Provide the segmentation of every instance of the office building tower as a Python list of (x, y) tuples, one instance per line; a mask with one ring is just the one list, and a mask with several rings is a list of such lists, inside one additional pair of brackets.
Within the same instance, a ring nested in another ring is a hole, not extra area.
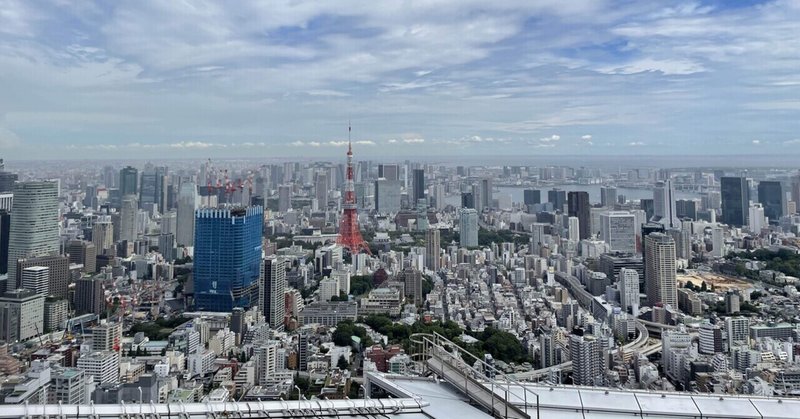
[(315, 185), (315, 196), (317, 200), (319, 209), (323, 210), (327, 209), (328, 205), (328, 197), (329, 181), (327, 175), (322, 173), (317, 173), (314, 185)]
[(280, 185), (278, 188), (278, 196), (279, 212), (284, 213), (289, 211), (293, 207), (291, 206), (292, 192), (291, 185)]
[(653, 191), (653, 211), (654, 209), (653, 221), (657, 222), (665, 226), (665, 228), (672, 228), (679, 227), (680, 223), (677, 217), (675, 194), (673, 185), (671, 180), (668, 179), (662, 182), (657, 182)]
[(163, 233), (158, 236), (158, 246), (159, 252), (162, 256), (166, 262), (173, 262), (177, 256), (175, 246), (175, 238), (174, 234), (170, 233)]
[(617, 188), (612, 186), (605, 186), (600, 188), (601, 194), (601, 206), (613, 208), (617, 202)]
[(648, 303), (651, 307), (661, 303), (677, 308), (676, 260), (675, 241), (669, 236), (662, 233), (652, 233), (645, 237), (645, 280)]
[(484, 201), (482, 195), (481, 186), (477, 183), (471, 184), (471, 192), (473, 199), (474, 207), (479, 214), (483, 212), (484, 208), (483, 203)]
[(549, 225), (545, 223), (532, 223), (530, 229), (531, 227), (531, 235), (529, 249), (531, 254), (535, 255), (539, 255), (541, 248), (547, 244), (545, 229)]
[(377, 212), (382, 215), (398, 213), (401, 208), (401, 182), (397, 180), (390, 180), (381, 178), (375, 181), (375, 189), (374, 193), (375, 199), (375, 207)]
[(424, 169), (414, 169), (412, 173), (413, 174), (412, 181), (412, 192), (410, 196), (410, 202), (415, 203), (421, 199), (425, 199), (425, 194), (426, 186)]
[(176, 239), (178, 244), (189, 247), (194, 246), (195, 211), (198, 206), (198, 201), (197, 186), (192, 182), (182, 182), (179, 188), (178, 194), (176, 228)]
[(9, 234), (8, 267), (8, 277), (7, 290), (17, 289), (18, 284), (17, 263), (19, 259), (58, 254), (60, 249), (59, 217), (58, 204), (58, 183), (46, 181), (32, 181), (30, 182), (17, 182), (14, 186), (14, 196)]
[(712, 355), (716, 353), (722, 352), (722, 329), (717, 325), (712, 325), (707, 319), (700, 325), (699, 332), (699, 354)]
[(101, 315), (105, 309), (105, 301), (102, 278), (95, 278), (88, 277), (82, 278), (75, 281), (74, 307), (77, 314), (84, 314), (91, 313)]
[(612, 251), (627, 253), (632, 253), (636, 252), (636, 227), (634, 214), (623, 211), (611, 211), (600, 214), (601, 236), (602, 240), (606, 242)]
[(29, 267), (22, 270), (21, 284), (21, 288), (32, 291), (37, 294), (45, 296), (48, 295), (49, 290), (49, 286), (48, 282), (49, 278), (49, 268), (41, 266), (32, 266), (34, 267)]
[(390, 181), (400, 181), (399, 173), (400, 173), (398, 164), (379, 164), (378, 167), (378, 178), (383, 178)]
[(722, 177), (720, 181), (721, 187), (721, 203), (722, 211), (721, 222), (730, 226), (741, 227), (747, 224), (747, 220), (749, 203), (749, 189), (746, 178), (742, 177)]
[(61, 298), (66, 298), (68, 294), (68, 286), (70, 282), (70, 263), (67, 256), (51, 255), (31, 258), (21, 259), (16, 264), (17, 270), (20, 274), (17, 283), (21, 283), (21, 274), (23, 270), (30, 267), (39, 266), (48, 268), (48, 295), (55, 296)]
[(332, 300), (334, 297), (338, 297), (340, 294), (338, 281), (334, 278), (324, 277), (319, 283), (319, 300), (327, 302)]
[(92, 227), (92, 242), (98, 255), (104, 255), (108, 250), (113, 248), (114, 244), (114, 228), (111, 220), (111, 216), (107, 215), (99, 215)]
[(529, 206), (541, 203), (541, 191), (534, 189), (525, 189), (523, 192), (523, 201), (524, 205)]
[(274, 376), (277, 370), (277, 365), (278, 351), (280, 347), (280, 341), (272, 340), (268, 341), (262, 341), (257, 343), (254, 348), (254, 356), (256, 367), (256, 380), (259, 385), (266, 385), (274, 380)]
[(279, 330), (284, 330), (285, 304), (285, 299), (284, 295), (287, 287), (286, 272), (287, 263), (286, 259), (280, 257), (272, 256), (264, 259), (263, 274), (261, 289), (262, 288), (261, 308), (267, 322), (272, 329)]
[(697, 220), (697, 201), (693, 200), (676, 200), (676, 214), (677, 218), (681, 220), (688, 219), (695, 221)]
[(589, 202), (589, 196), (588, 192), (582, 191), (573, 191), (568, 193), (568, 215), (576, 217), (579, 219), (580, 229), (580, 240), (591, 238), (591, 206)]
[(298, 336), (298, 371), (308, 371), (308, 363), (310, 355), (309, 350), (309, 343), (311, 336), (311, 332), (308, 330), (301, 330)]
[(548, 191), (548, 200), (553, 206), (556, 211), (563, 211), (565, 205), (567, 201), (567, 192), (556, 188), (553, 189)]
[(425, 262), (427, 268), (433, 271), (437, 271), (441, 268), (440, 245), (440, 230), (437, 228), (431, 228), (426, 231), (426, 253)]
[[(10, 235), (10, 230), (11, 216), (8, 210), (2, 209), (0, 212), (0, 275), (5, 275), (8, 271), (9, 256), (8, 258)], [(4, 291), (1, 288), (0, 291)]]
[(637, 315), (636, 311), (638, 311), (640, 290), (640, 279), (639, 272), (633, 269), (625, 268), (621, 268), (618, 281), (620, 294), (620, 305), (624, 311)]
[(125, 195), (122, 199), (120, 214), (120, 227), (119, 240), (131, 242), (136, 240), (138, 236), (137, 231), (137, 223), (138, 205), (136, 195)]
[(92, 242), (88, 242), (83, 240), (70, 240), (66, 246), (66, 251), (69, 256), (70, 263), (83, 265), (83, 272), (90, 273), (96, 272), (97, 249)]
[(15, 173), (8, 172), (0, 169), (0, 193), (12, 192), (14, 187), (14, 183), (18, 180), (18, 175)]
[(738, 344), (747, 344), (749, 341), (749, 318), (739, 316), (735, 317), (725, 317), (725, 329), (727, 336), (728, 344), (731, 348)]
[(122, 324), (117, 322), (104, 322), (91, 329), (92, 343), (91, 347), (93, 351), (119, 351), (121, 347), (122, 333)]
[(664, 330), (662, 333), (662, 358), (664, 367), (664, 371), (666, 375), (674, 380), (679, 379), (682, 366), (679, 358), (673, 355), (679, 352), (688, 350), (691, 346), (692, 336), (688, 333), (683, 325), (679, 325), (677, 330)]
[(69, 309), (67, 300), (51, 296), (45, 298), (44, 305), (44, 327), (43, 332), (48, 333), (54, 331), (64, 330), (66, 321), (68, 318)]
[(138, 195), (139, 188), (138, 187), (138, 169), (128, 166), (120, 170), (120, 186), (119, 188), (121, 196), (130, 195)]
[(665, 233), (672, 237), (675, 242), (676, 246), (676, 258), (679, 259), (691, 260), (691, 237), (689, 233), (688, 229), (676, 229), (667, 229)]
[(470, 192), (462, 192), (461, 195), (461, 208), (468, 208), (475, 209), (475, 205), (474, 198), (473, 194)]
[(228, 207), (226, 208), (205, 208), (196, 210), (194, 258), (194, 278), (195, 305), (198, 310), (225, 312), (229, 312), (235, 307), (250, 308), (257, 300), (261, 267), (263, 207)]
[(87, 395), (87, 382), (85, 373), (82, 369), (76, 368), (59, 368), (51, 371), (50, 390), (50, 395), (49, 403), (55, 404), (74, 405), (84, 405), (88, 404)]
[(767, 220), (765, 214), (766, 210), (762, 204), (758, 203), (754, 203), (749, 206), (748, 211), (748, 219), (747, 226), (750, 231), (756, 234), (759, 234), (763, 228), (767, 227)]
[(422, 304), (423, 300), (422, 282), (423, 281), (422, 272), (413, 268), (406, 268), (401, 273), (403, 284), (404, 282), (405, 295), (409, 302), (418, 305)]
[(149, 208), (155, 205), (162, 214), (165, 210), (167, 187), (166, 183), (167, 167), (147, 168), (141, 175), (139, 191), (139, 204), (141, 208)]
[(655, 217), (654, 201), (651, 197), (651, 199), (640, 199), (640, 209), (645, 212), (646, 218), (647, 220), (651, 220)]
[(727, 314), (735, 314), (740, 312), (740, 295), (737, 293), (732, 291), (728, 291), (725, 296), (725, 305)]
[(461, 247), (476, 247), (479, 245), (478, 238), (478, 212), (474, 209), (462, 209), (460, 213), (459, 234)]
[(480, 184), (482, 204), (482, 208), (489, 208), (494, 207), (493, 202), (493, 189), (492, 182), (490, 178), (484, 178), (480, 180)]
[(573, 382), (575, 385), (598, 386), (604, 385), (604, 372), (603, 349), (598, 339), (592, 335), (585, 335), (571, 334), (569, 341), (569, 346), (573, 369)]
[(761, 181), (758, 185), (758, 202), (763, 205), (764, 215), (770, 220), (777, 221), (783, 214), (784, 200), (784, 194), (781, 183), (777, 181)]
[(580, 240), (580, 220), (574, 216), (570, 216), (568, 219), (567, 231), (569, 240), (574, 243), (578, 243)]
[(77, 362), (77, 367), (85, 372), (87, 377), (91, 377), (96, 384), (105, 384), (103, 383), (115, 384), (119, 383), (120, 366), (119, 353), (112, 351), (100, 351), (89, 353), (80, 357)]
[(160, 233), (165, 234), (172, 234), (173, 236), (177, 236), (177, 213), (175, 210), (171, 210), (162, 213), (159, 222)]
[(44, 327), (43, 321), (44, 303), (44, 296), (28, 289), (16, 289), (18, 290), (8, 291), (0, 297), (0, 339), (10, 343), (26, 341), (40, 334)]

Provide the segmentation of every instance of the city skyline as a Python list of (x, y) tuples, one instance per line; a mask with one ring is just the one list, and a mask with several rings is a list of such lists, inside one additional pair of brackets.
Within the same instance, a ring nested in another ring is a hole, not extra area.
[(443, 2), (415, 7), (350, 3), (258, 6), (243, 3), (234, 9), (207, 3), (187, 4), (139, 3), (56, 5), (8, 1), (0, 18), (0, 87), (6, 93), (0, 103), (0, 143), (7, 158), (145, 158), (166, 153), (190, 157), (250, 157), (337, 156), (346, 144), (346, 120), (353, 120), (355, 144), (361, 157), (435, 155), (475, 156), (507, 149), (505, 154), (556, 155), (615, 155), (734, 154), (798, 154), (800, 135), (796, 132), (798, 83), (795, 74), (799, 36), (794, 28), (800, 9), (790, 1), (677, 3), (673, 5), (587, 2), (486, 5), (482, 3)]

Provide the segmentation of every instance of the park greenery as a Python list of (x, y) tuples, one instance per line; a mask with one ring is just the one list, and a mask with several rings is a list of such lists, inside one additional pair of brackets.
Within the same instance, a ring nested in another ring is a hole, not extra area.
[(796, 277), (800, 277), (800, 254), (784, 249), (774, 252), (767, 249), (759, 249), (751, 252), (741, 252), (728, 254), (726, 258), (736, 263), (736, 273), (740, 275), (753, 279), (758, 279), (758, 271), (748, 270), (745, 266), (745, 260), (765, 262), (765, 269), (780, 272), (786, 275)]
[(190, 320), (182, 316), (178, 316), (168, 319), (160, 318), (152, 322), (135, 323), (130, 330), (130, 334), (133, 335), (139, 332), (143, 332), (145, 336), (151, 340), (164, 340), (174, 331), (176, 327)]

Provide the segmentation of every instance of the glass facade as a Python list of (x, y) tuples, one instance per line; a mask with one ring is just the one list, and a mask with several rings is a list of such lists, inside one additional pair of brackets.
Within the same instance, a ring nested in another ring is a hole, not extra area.
[(198, 209), (195, 214), (194, 285), (196, 310), (204, 311), (229, 312), (235, 307), (249, 308), (258, 303), (258, 285), (262, 252), (263, 208), (259, 206), (243, 208), (208, 208)]

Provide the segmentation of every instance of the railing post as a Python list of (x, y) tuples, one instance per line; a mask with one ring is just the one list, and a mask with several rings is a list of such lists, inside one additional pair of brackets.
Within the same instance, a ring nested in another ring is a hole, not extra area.
[(494, 384), (494, 380), (491, 380), (491, 394), (492, 416), (496, 415), (495, 414), (494, 401), (495, 401)]
[(506, 390), (505, 397), (505, 402), (506, 400), (505, 407), (505, 417), (508, 418), (508, 407), (510, 403), (508, 397), (508, 390)]

